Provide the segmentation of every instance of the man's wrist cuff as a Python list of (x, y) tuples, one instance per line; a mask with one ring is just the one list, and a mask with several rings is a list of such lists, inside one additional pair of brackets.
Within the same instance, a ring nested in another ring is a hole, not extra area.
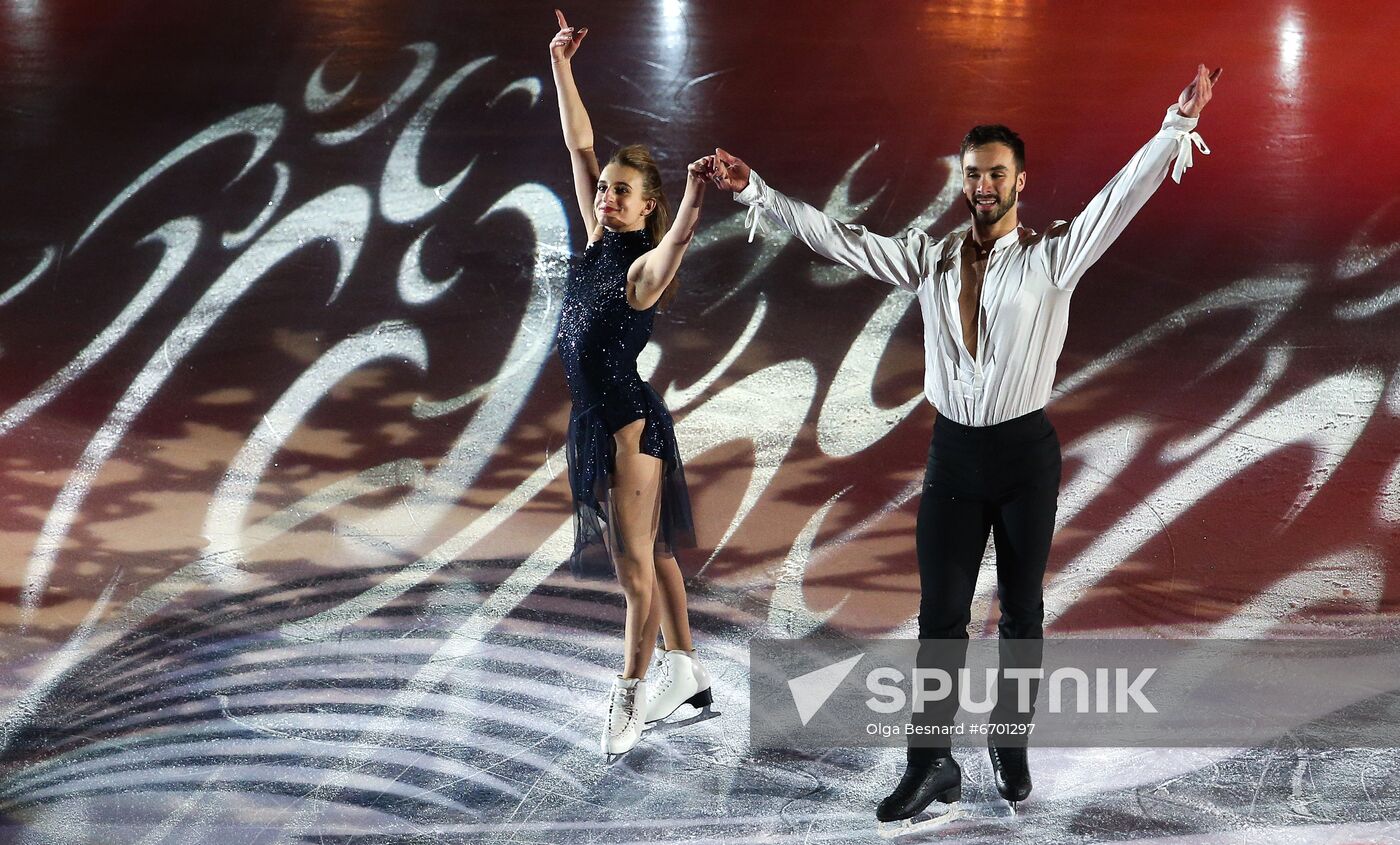
[(737, 201), (747, 205), (750, 205), (760, 198), (762, 192), (763, 182), (758, 176), (756, 172), (751, 169), (748, 184), (742, 191), (733, 193), (733, 198)]
[(1199, 117), (1189, 117), (1181, 113), (1178, 105), (1174, 104), (1167, 110), (1167, 114), (1163, 124), (1163, 129), (1169, 129), (1189, 131), (1194, 130), (1198, 123)]

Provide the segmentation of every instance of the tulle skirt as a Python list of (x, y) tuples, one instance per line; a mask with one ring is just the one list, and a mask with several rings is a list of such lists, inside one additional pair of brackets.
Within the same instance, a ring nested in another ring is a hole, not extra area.
[[(608, 500), (613, 481), (616, 446), (613, 434), (620, 425), (610, 429), (608, 415), (601, 403), (581, 410), (575, 406), (570, 420), (566, 449), (575, 520), (575, 544), (569, 562), (572, 573), (579, 578), (608, 578), (616, 575), (613, 563), (604, 542), (608, 516)], [(640, 451), (662, 460), (660, 515), (655, 545), (656, 553), (674, 556), (677, 548), (694, 548), (696, 544), (690, 501), (672, 419), (661, 399), (649, 385), (642, 383), (647, 407)], [(608, 540), (616, 554), (623, 552), (621, 537), (612, 537)]]

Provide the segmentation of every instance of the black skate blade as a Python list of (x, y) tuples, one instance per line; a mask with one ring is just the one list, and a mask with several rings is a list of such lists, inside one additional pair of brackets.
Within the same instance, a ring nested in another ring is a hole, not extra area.
[(890, 839), (927, 831), (939, 828), (952, 822), (965, 817), (965, 812), (959, 801), (948, 804), (936, 802), (926, 810), (910, 818), (896, 821), (877, 823), (877, 834), (882, 838)]

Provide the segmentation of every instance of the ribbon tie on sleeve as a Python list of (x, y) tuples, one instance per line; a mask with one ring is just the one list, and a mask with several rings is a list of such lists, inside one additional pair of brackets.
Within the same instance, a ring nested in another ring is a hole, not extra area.
[(762, 220), (762, 210), (763, 200), (759, 198), (749, 205), (745, 216), (744, 225), (748, 232), (748, 243), (754, 242), (755, 235), (759, 232)]
[(1179, 131), (1175, 133), (1177, 137), (1178, 150), (1172, 173), (1173, 181), (1179, 184), (1182, 176), (1186, 170), (1193, 166), (1193, 145), (1203, 154), (1210, 154), (1210, 150), (1199, 133), (1192, 131)]

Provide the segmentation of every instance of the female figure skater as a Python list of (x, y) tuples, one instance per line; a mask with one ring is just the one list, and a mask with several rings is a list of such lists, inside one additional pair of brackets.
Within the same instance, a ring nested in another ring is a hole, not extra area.
[[(571, 61), (588, 29), (569, 27), (562, 12), (555, 10), (560, 29), (549, 44), (564, 137), (569, 150), (577, 200), (589, 239), (586, 250), (571, 262), (557, 341), (572, 399), (567, 451), (577, 534), (571, 564), (575, 574), (583, 574), (586, 555), (604, 541), (626, 599), (624, 667), (614, 682), (600, 748), (607, 755), (620, 755), (635, 746), (646, 724), (666, 718), (684, 703), (703, 708), (711, 703), (710, 678), (695, 657), (688, 623), (683, 579), (673, 553), (676, 546), (695, 546), (689, 500), (671, 418), (657, 393), (639, 377), (635, 361), (651, 335), (655, 307), (666, 304), (676, 295), (676, 273), (696, 227), (703, 193), (714, 166), (712, 156), (692, 163), (674, 225), (667, 227), (668, 212), (657, 167), (644, 146), (621, 147), (601, 171), (593, 150), (594, 134), (572, 76)], [(650, 690), (644, 680), (659, 628), (667, 648)]]

